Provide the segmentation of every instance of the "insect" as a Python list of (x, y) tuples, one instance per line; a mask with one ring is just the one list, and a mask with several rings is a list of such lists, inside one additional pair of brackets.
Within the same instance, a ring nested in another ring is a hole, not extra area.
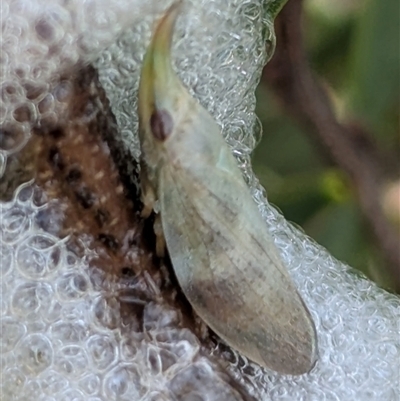
[(141, 180), (144, 217), (148, 216), (154, 208), (159, 218), (155, 228), (158, 235), (157, 252), (162, 254), (164, 237), (177, 279), (185, 295), (198, 315), (229, 345), (256, 363), (284, 374), (302, 374), (312, 369), (317, 357), (316, 331), (310, 314), (291, 280), (232, 154), (212, 116), (190, 95), (173, 70), (171, 58), (171, 43), (175, 24), (180, 8), (180, 2), (173, 4), (159, 22), (145, 56), (140, 79), (138, 112), (141, 149)]

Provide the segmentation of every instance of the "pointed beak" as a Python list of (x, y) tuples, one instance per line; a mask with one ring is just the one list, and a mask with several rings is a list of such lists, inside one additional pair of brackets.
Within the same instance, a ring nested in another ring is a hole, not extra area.
[(179, 89), (181, 85), (172, 67), (171, 54), (171, 46), (173, 33), (177, 17), (181, 9), (182, 1), (176, 1), (168, 10), (158, 23), (150, 44), (144, 58), (140, 81), (138, 99), (138, 104), (139, 120), (143, 126), (148, 124), (152, 115), (155, 111), (164, 109), (169, 110), (173, 110), (174, 100), (174, 94), (179, 93)]

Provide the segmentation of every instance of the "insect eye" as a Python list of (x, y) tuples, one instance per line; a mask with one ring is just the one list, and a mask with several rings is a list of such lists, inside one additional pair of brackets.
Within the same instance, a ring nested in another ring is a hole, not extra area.
[(165, 141), (171, 134), (173, 129), (173, 122), (172, 117), (168, 111), (161, 109), (163, 110), (154, 110), (150, 118), (150, 127), (153, 135), (157, 139), (161, 141)]

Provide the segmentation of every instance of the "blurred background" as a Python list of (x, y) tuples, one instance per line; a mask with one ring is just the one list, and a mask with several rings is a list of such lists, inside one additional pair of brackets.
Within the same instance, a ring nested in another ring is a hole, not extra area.
[[(376, 149), (383, 157), (388, 178), (379, 195), (387, 218), (399, 237), (399, 254), (400, 250), (400, 185), (397, 163), (400, 159), (399, 135), (400, 83), (399, 60), (400, 38), (400, 4), (398, 0), (305, 0), (304, 5), (304, 40), (308, 60), (313, 71), (328, 93), (339, 122), (355, 122), (366, 130), (371, 137)], [(352, 182), (327, 154), (316, 137), (311, 135), (306, 128), (290, 117), (268, 84), (262, 79), (257, 91), (257, 113), (263, 125), (263, 136), (254, 153), (253, 161), (255, 172), (267, 192), (269, 200), (281, 210), (287, 219), (302, 227), (308, 235), (324, 246), (337, 258), (360, 270), (381, 286), (391, 289), (394, 277), (365, 217), (360, 209), (359, 200)]]

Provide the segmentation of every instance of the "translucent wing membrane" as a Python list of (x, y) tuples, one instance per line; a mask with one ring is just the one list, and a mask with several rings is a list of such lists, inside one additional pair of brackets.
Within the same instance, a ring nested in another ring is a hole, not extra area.
[(266, 227), (247, 188), (226, 172), (201, 166), (197, 171), (197, 178), (193, 177), (190, 172), (175, 168), (166, 168), (160, 183), (160, 200), (163, 229), (173, 266), (182, 289), (196, 311), (214, 331), (228, 343), (259, 364), (284, 373), (303, 373), (309, 370), (315, 361), (316, 356), (315, 331), (310, 315), (284, 268)]

